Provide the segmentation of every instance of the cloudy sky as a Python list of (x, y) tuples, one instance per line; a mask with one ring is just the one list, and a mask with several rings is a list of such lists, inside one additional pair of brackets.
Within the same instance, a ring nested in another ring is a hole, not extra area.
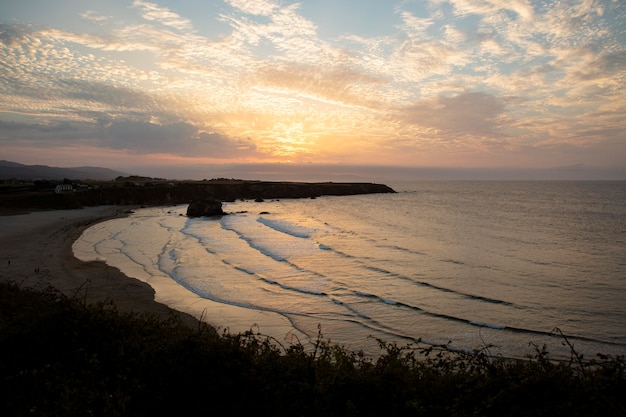
[(0, 158), (23, 163), (62, 166), (96, 165), (142, 172), (142, 167), (179, 167), (269, 163), (279, 166), (367, 165), (409, 167), (544, 169), (578, 167), (626, 173), (626, 3), (622, 0), (300, 0), (196, 0), (180, 1), (106, 0), (23, 0), (0, 3)]

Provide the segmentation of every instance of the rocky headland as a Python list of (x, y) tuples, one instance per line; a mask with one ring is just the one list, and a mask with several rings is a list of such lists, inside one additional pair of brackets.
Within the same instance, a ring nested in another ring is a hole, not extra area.
[(383, 184), (367, 183), (341, 183), (327, 182), (321, 183), (256, 181), (248, 180), (209, 180), (201, 181), (121, 182), (113, 182), (90, 185), (82, 184), (68, 192), (55, 193), (54, 190), (42, 190), (14, 193), (3, 193), (0, 197), (0, 210), (9, 211), (24, 211), (69, 209), (107, 205), (142, 205), (149, 206), (187, 204), (194, 200), (234, 201), (240, 199), (249, 199), (314, 198), (322, 196), (338, 196), (381, 193), (396, 193), (393, 189)]

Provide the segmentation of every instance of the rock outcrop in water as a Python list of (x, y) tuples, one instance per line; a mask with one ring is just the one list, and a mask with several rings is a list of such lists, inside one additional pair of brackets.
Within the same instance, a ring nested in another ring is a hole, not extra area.
[(186, 213), (188, 217), (217, 216), (225, 214), (222, 209), (222, 202), (217, 200), (211, 199), (197, 199), (190, 202)]
[(386, 185), (370, 183), (331, 183), (274, 182), (224, 179), (205, 181), (166, 181), (135, 185), (127, 183), (123, 184), (113, 182), (76, 190), (70, 193), (58, 194), (51, 192), (26, 192), (0, 196), (0, 209), (42, 210), (55, 209), (69, 209), (102, 205), (165, 205), (186, 204), (193, 200), (212, 199), (222, 201), (234, 201), (238, 199), (251, 199), (312, 198), (327, 195), (337, 196), (382, 193), (394, 193), (395, 191)]

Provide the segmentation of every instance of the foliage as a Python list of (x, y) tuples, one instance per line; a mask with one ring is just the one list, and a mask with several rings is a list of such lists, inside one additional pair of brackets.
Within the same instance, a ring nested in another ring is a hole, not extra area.
[(202, 415), (224, 412), (234, 415), (253, 413), (292, 416), (406, 415), (435, 416), (525, 416), (529, 415), (606, 416), (626, 415), (624, 357), (601, 355), (589, 362), (572, 350), (572, 360), (564, 363), (550, 360), (545, 349), (538, 347), (528, 360), (510, 360), (490, 357), (486, 348), (470, 352), (451, 352), (447, 346), (410, 345), (402, 346), (380, 341), (381, 356), (369, 359), (361, 352), (352, 352), (324, 340), (321, 330), (311, 352), (299, 344), (284, 346), (251, 330), (243, 334), (218, 336), (211, 327), (201, 324), (192, 328), (174, 315), (166, 320), (147, 315), (119, 313), (111, 304), (87, 305), (53, 291), (37, 292), (20, 288), (12, 284), (0, 284), (0, 365), (0, 415), (76, 416), (95, 415), (109, 416)]

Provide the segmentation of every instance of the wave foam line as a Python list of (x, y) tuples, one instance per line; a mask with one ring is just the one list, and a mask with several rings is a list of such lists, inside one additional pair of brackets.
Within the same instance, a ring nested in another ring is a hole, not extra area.
[(464, 298), (496, 304), (511, 306), (516, 306), (513, 303), (498, 299), (471, 294), (442, 287), (423, 281), (416, 281), (407, 276), (395, 273), (379, 267), (364, 265), (362, 266), (369, 270), (386, 275), (390, 277), (398, 278), (420, 286), (426, 287), (443, 292), (458, 295)]
[[(499, 331), (508, 331), (518, 333), (531, 334), (549, 337), (555, 337), (560, 338), (562, 336), (553, 332), (514, 327), (505, 325), (484, 323), (470, 320), (454, 316), (441, 313), (435, 313), (416, 306), (384, 298), (374, 294), (355, 291), (354, 295), (376, 300), (392, 307), (405, 308), (415, 311), (428, 316), (468, 324), (474, 326), (488, 328)], [(603, 341), (582, 336), (570, 335), (565, 335), (568, 339), (582, 341), (615, 345), (620, 345), (619, 343)]]
[[(288, 285), (283, 284), (275, 280), (271, 279), (249, 270), (232, 264), (224, 260), (223, 261), (224, 263), (236, 269), (249, 275), (254, 276), (259, 280), (269, 285), (275, 286), (283, 290), (290, 292), (294, 292), (298, 294), (308, 295), (326, 298), (335, 304), (341, 306), (351, 314), (347, 314), (343, 317), (354, 317), (354, 315), (382, 326), (380, 323), (368, 316), (361, 313), (349, 305), (335, 298), (331, 297), (327, 292), (308, 290)], [(304, 270), (294, 265), (295, 268), (301, 271), (306, 271)], [(323, 275), (313, 272), (310, 273), (323, 277)]]
[(272, 229), (277, 231), (294, 237), (307, 239), (311, 237), (312, 234), (316, 232), (316, 230), (311, 229), (301, 226), (285, 221), (275, 219), (271, 219), (264, 217), (259, 217), (256, 221)]

